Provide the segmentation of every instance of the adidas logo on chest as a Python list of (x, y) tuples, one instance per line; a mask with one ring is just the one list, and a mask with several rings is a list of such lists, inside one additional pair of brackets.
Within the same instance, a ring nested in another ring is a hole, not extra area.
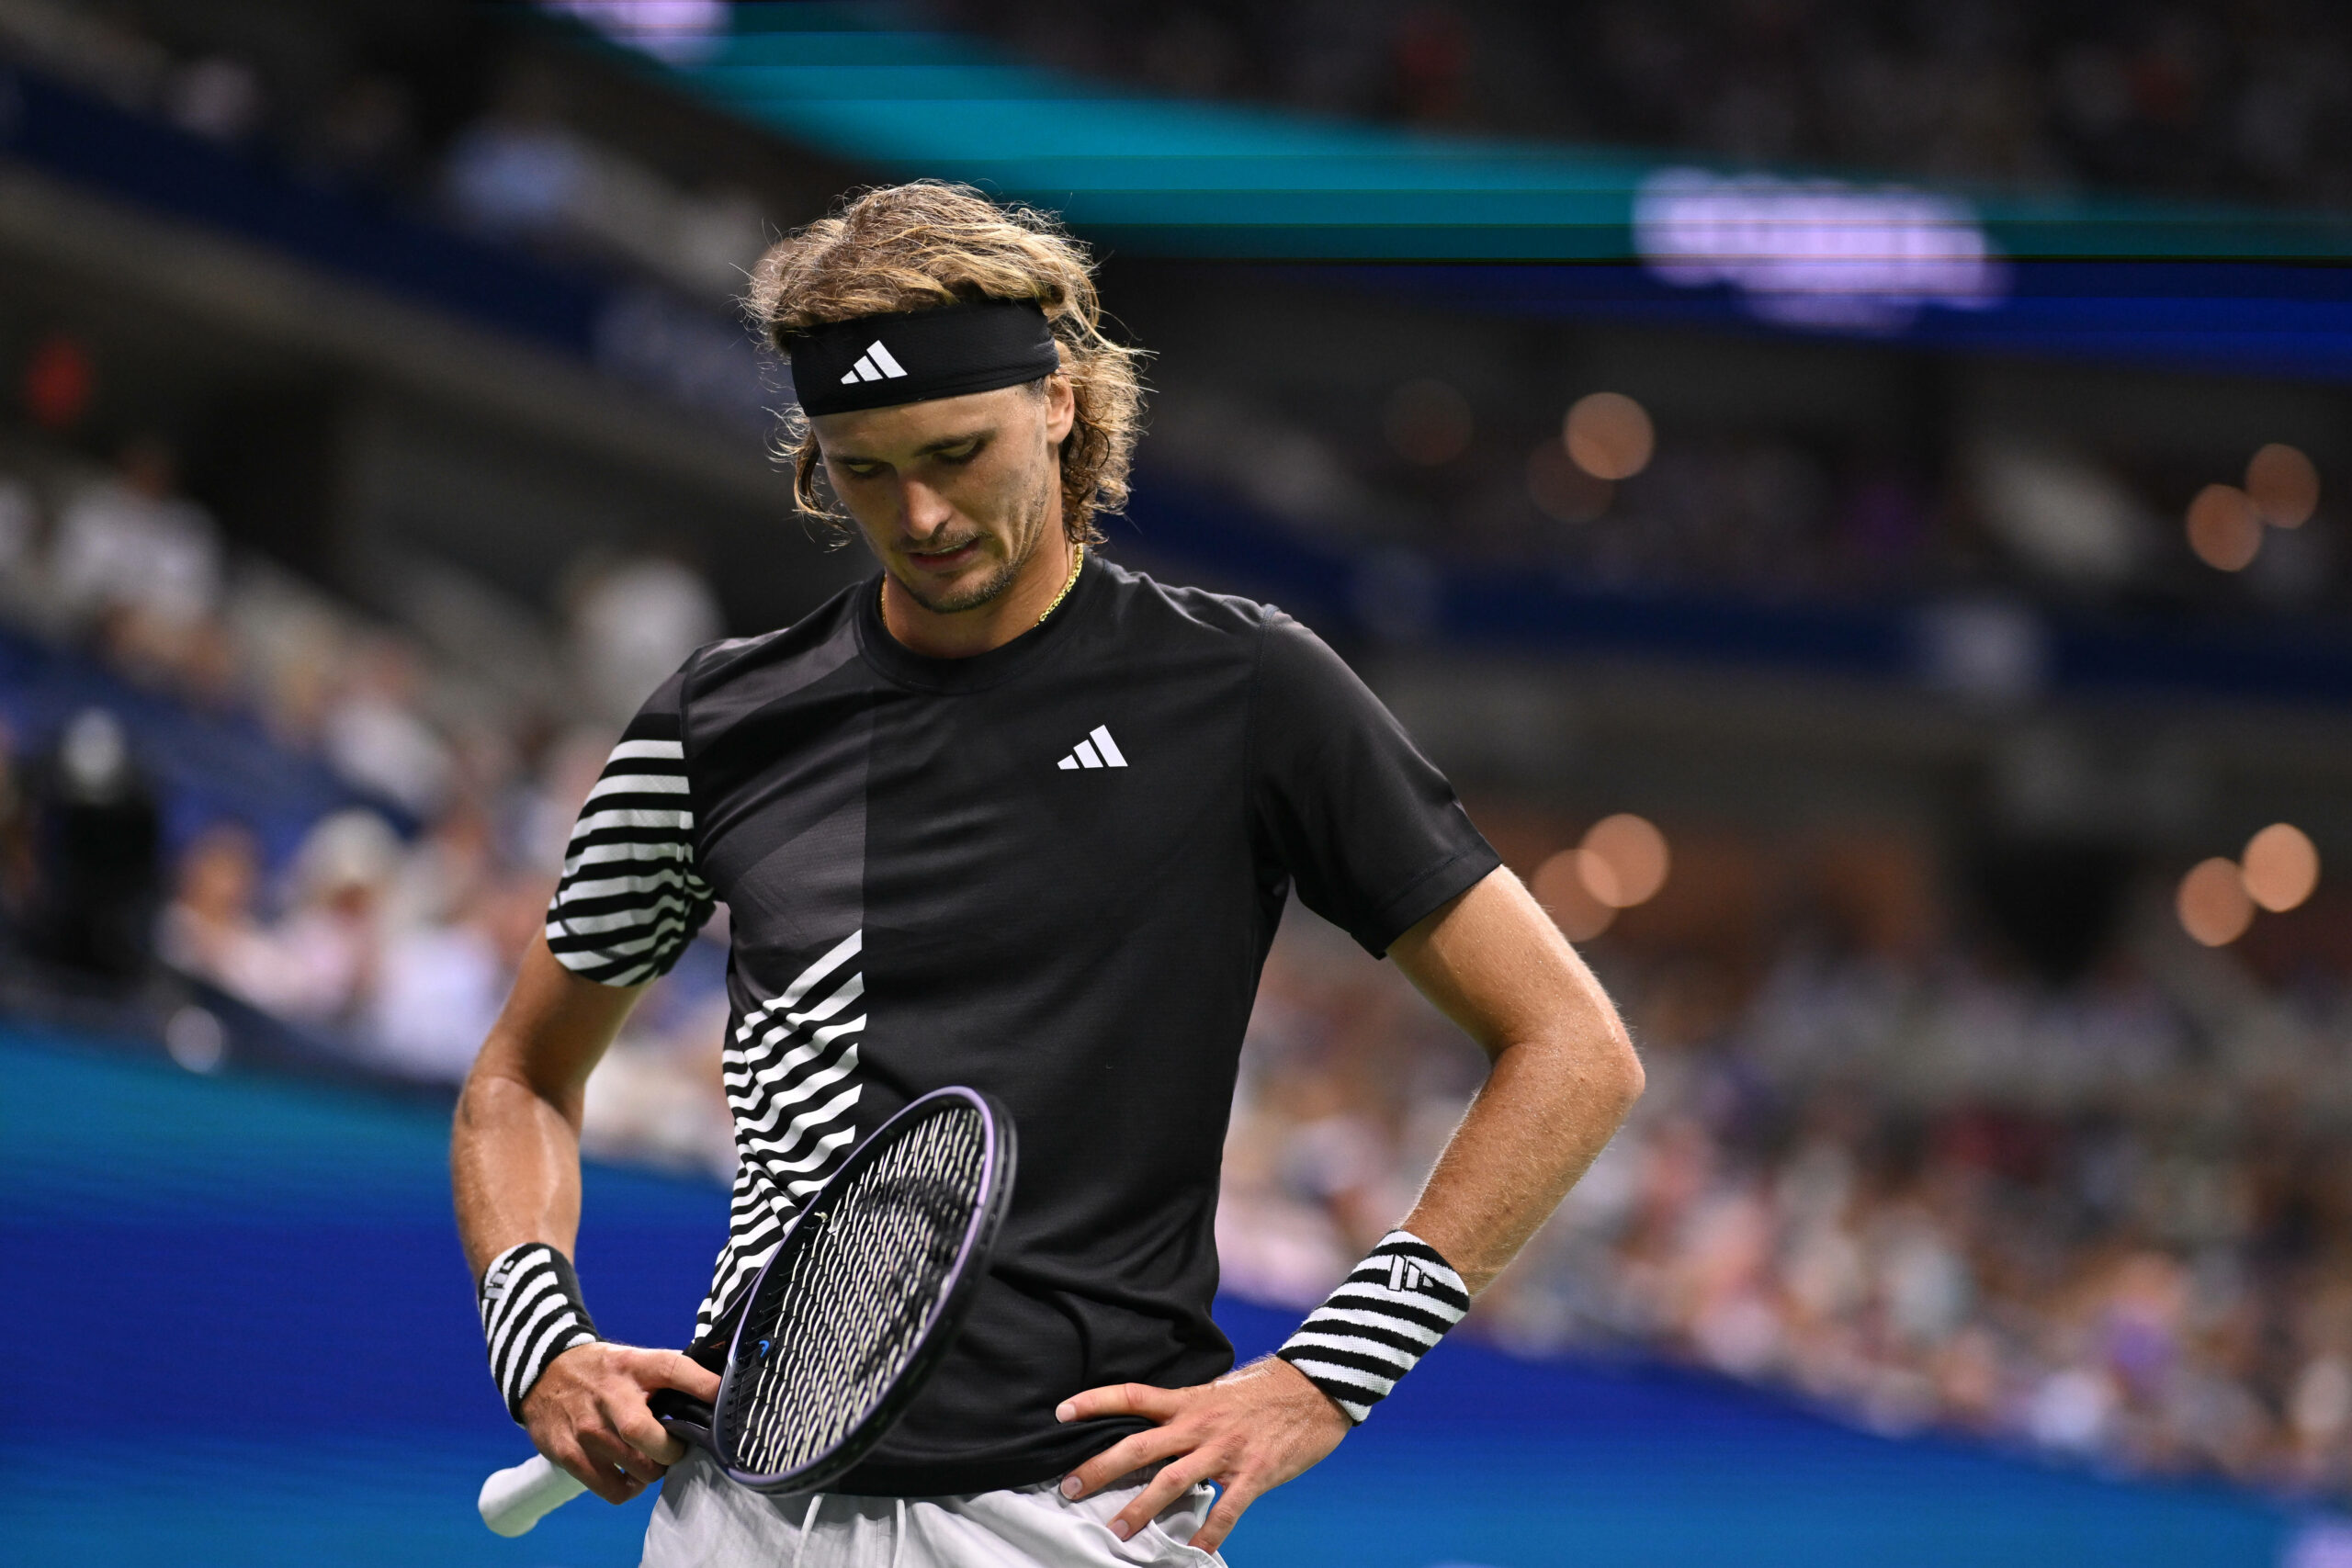
[(1070, 751), (1061, 758), (1057, 765), (1059, 770), (1068, 771), (1128, 767), (1128, 763), (1105, 726), (1098, 726)]

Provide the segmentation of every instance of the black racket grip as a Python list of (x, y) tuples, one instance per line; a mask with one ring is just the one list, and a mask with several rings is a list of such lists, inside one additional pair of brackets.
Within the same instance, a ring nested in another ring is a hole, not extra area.
[(716, 1453), (716, 1447), (711, 1428), (714, 1417), (711, 1406), (673, 1388), (655, 1391), (648, 1401), (651, 1412), (671, 1434)]

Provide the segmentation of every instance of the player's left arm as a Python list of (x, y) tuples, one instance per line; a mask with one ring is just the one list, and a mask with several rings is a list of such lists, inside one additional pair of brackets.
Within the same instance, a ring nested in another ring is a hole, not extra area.
[[(1416, 986), (1489, 1055), (1492, 1070), (1439, 1159), (1404, 1228), (1439, 1250), (1474, 1294), (1492, 1281), (1553, 1211), (1621, 1124), (1643, 1089), (1643, 1071), (1623, 1023), (1595, 977), (1513, 874), (1500, 868), (1399, 936), (1390, 953)], [(1081, 1496), (1155, 1461), (1165, 1467), (1110, 1524), (1124, 1540), (1200, 1481), (1216, 1481), (1223, 1493), (1191, 1544), (1214, 1551), (1254, 1498), (1318, 1463), (1351, 1427), (1348, 1415), (1287, 1360), (1268, 1357), (1204, 1385), (1170, 1391), (1134, 1383), (1087, 1390), (1058, 1407), (1061, 1420), (1130, 1414), (1158, 1423), (1082, 1464), (1063, 1483), (1066, 1495)]]

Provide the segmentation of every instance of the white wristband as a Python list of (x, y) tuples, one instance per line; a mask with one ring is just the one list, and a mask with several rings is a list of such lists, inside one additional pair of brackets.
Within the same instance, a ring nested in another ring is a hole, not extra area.
[(1435, 1249), (1406, 1230), (1392, 1230), (1310, 1316), (1276, 1354), (1297, 1368), (1354, 1421), (1360, 1424), (1404, 1374), (1466, 1313), (1471, 1302), (1464, 1281)]
[(580, 1294), (578, 1281), (569, 1258), (547, 1243), (524, 1243), (502, 1252), (486, 1269), (477, 1297), (494, 1378), (514, 1419), (522, 1424), (521, 1404), (549, 1361), (563, 1350), (600, 1337)]

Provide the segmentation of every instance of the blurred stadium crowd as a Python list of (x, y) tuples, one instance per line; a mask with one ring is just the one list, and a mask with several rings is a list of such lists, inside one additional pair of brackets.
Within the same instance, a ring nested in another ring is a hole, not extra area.
[(2113, 186), (2226, 198), (2341, 203), (2352, 175), (2338, 155), (2352, 113), (2352, 34), (2340, 9), (2303, 0), (2232, 6), (2207, 0), (2027, 6), (1989, 0), (1916, 6), (1856, 0), (1622, 0), (1567, 7), (1507, 0), (1385, 0), (1256, 6), (1227, 0), (1173, 5), (1028, 0), (1011, 5), (955, 2), (941, 8), (960, 26), (1002, 38), (1034, 57), (1186, 96), (1244, 98), (1451, 130), (1690, 149), (1732, 159), (1837, 164), (1908, 175)]
[[(1668, 1355), (1784, 1388), (1887, 1431), (1956, 1427), (2018, 1446), (2155, 1472), (2212, 1472), (2297, 1491), (2341, 1492), (2352, 1470), (2352, 1262), (2344, 1256), (2346, 993), (2334, 979), (2268, 985), (2233, 961), (2189, 950), (2158, 909), (2098, 971), (2057, 988), (2030, 981), (1989, 948), (1910, 931), (1793, 876), (1780, 888), (1782, 942), (1697, 942), (1668, 925), (1619, 931), (1588, 949), (1635, 1027), (1652, 1084), (1635, 1119), (1474, 1315), (1506, 1345)], [(1291, 928), (1269, 967), (1228, 1155), (1220, 1251), (1236, 1289), (1306, 1304), (1403, 1206), (1477, 1079), (1476, 1056), (1401, 982), (1318, 931)], [(1883, 894), (1905, 882), (1864, 845), (1813, 849)], [(1716, 845), (1717, 861), (1752, 860), (1754, 852)]]
[[(1446, 563), (1544, 570), (1606, 588), (1717, 590), (1827, 601), (1988, 591), (2132, 612), (2278, 615), (2340, 608), (2348, 587), (2328, 529), (2298, 527), (2317, 504), (2316, 475), (2273, 469), (2271, 488), (2155, 444), (2088, 445), (1989, 427), (1932, 450), (1887, 437), (1681, 420), (1660, 440), (1637, 405), (1638, 433), (1571, 457), (1555, 386), (1523, 369), (1285, 395), (1247, 383), (1188, 386), (1175, 365), (1146, 462), (1231, 490), (1310, 536)], [(2327, 202), (2352, 98), (2352, 40), (2335, 14), (2312, 6), (2035, 8), (1984, 3), (1936, 8), (1747, 5), (1179, 7), (942, 6), (937, 16), (1090, 73), (1146, 78), (1175, 91), (1259, 94), (1329, 109), (1571, 138), (1641, 125), (1658, 143), (1739, 157), (1815, 158), (1933, 175), (2073, 180)], [(346, 58), (255, 39), (245, 51), (175, 38), (141, 10), (3, 0), (0, 52), (300, 175), (643, 290), (599, 328), (605, 367), (752, 426), (775, 401), (729, 317), (764, 237), (800, 217), (769, 180), (682, 175), (634, 138), (608, 134), (560, 76), (495, 47)], [(1786, 130), (1752, 146), (1723, 120), (1759, 116)], [(1400, 86), (1434, 69), (1451, 87)]]
[[(2300, 1492), (2352, 1491), (2352, 1131), (2348, 907), (2331, 891), (2222, 953), (2188, 943), (2162, 888), (2146, 889), (2095, 965), (2041, 974), (1953, 919), (1946, 870), (1916, 843), (1860, 839), (1785, 848), (1676, 832), (1672, 872), (1611, 925), (1558, 861), (1583, 825), (1473, 800), (1476, 813), (1590, 953), (1634, 1021), (1653, 1086), (1637, 1117), (1475, 1319), (1518, 1348), (1668, 1355), (1781, 1387), (1888, 1430), (1945, 1427), (2135, 1470), (2213, 1472)], [(134, 436), (99, 465), (83, 446), (28, 429), (0, 432), (0, 908), (12, 954), (71, 988), (187, 985), (276, 1017), (331, 1062), (441, 1084), (462, 1076), (541, 917), (574, 812), (637, 698), (722, 625), (694, 564), (648, 548), (571, 562), (556, 617), (515, 613), (444, 583), (433, 627), (388, 623), (227, 542), (181, 485), (168, 442)], [(1903, 172), (2342, 202), (2352, 44), (2342, 15), (2309, 5), (1877, 7), (1849, 4), (1085, 6), (938, 7), (938, 16), (1091, 73), (1456, 129), (1655, 141), (1745, 158), (1818, 159)], [(2281, 446), (2219, 473), (2145, 452), (2094, 457), (1999, 437), (1949, 454), (1661, 423), (1631, 400), (1557, 405), (1419, 378), (1365, 389), (1359, 404), (1271, 407), (1237, 387), (1169, 397), (1150, 460), (1225, 485), (1307, 533), (1612, 584), (1848, 598), (2003, 585), (2105, 604), (2233, 613), (2341, 608), (2346, 590), (2309, 461)], [(529, 71), (495, 83), (440, 60), (285, 61), (164, 37), (135, 10), (0, 0), (0, 49), (129, 107), (329, 184), (723, 311), (776, 215), (741, 187), (684, 180), (594, 135)], [(1480, 1075), (1474, 1052), (1399, 980), (1301, 912), (1287, 922), (1267, 973), (1237, 1103), (1218, 1235), (1230, 1287), (1306, 1306), (1398, 1215)], [(587, 1139), (597, 1153), (727, 1177), (735, 1161), (717, 1056), (725, 1011), (723, 918), (651, 995), (590, 1088)], [(245, 761), (234, 792), (196, 776), (209, 735)], [(174, 1052), (201, 1068), (220, 1052), (182, 1030)]]
[(1835, 604), (1930, 594), (2001, 593), (2078, 608), (2226, 619), (2312, 614), (2342, 606), (2346, 588), (2331, 528), (2303, 526), (2322, 505), (2318, 471), (2299, 449), (2277, 442), (2246, 453), (2243, 470), (2138, 443), (2106, 450), (2020, 428), (1984, 428), (1946, 450), (1917, 451), (1870, 434), (1804, 434), (1719, 421), (1668, 426), (1623, 394), (1589, 394), (1561, 409), (1544, 387), (1485, 388), (1477, 400), (1444, 378), (1417, 376), (1379, 389), (1356, 408), (1212, 387), (1169, 405), (1155, 427), (1154, 463), (1232, 490), (1306, 535), (1363, 548), (1406, 548), (1430, 561), (1551, 573), (1572, 581), (1628, 591), (1721, 592)]
[[(0, 712), (28, 731), (50, 720), (42, 753), (15, 757), (0, 737), (9, 845), (6, 916), (23, 954), (71, 976), (138, 978), (150, 956), (313, 1035), (321, 1048), (401, 1077), (455, 1083), (504, 998), (514, 961), (539, 927), (577, 807), (640, 696), (721, 626), (709, 588), (687, 565), (657, 553), (575, 562), (565, 628), (538, 633), (527, 615), (503, 622), (500, 657), (455, 658), (412, 629), (372, 617), (255, 556), (230, 551), (209, 513), (175, 490), (171, 448), (146, 436), (129, 443), (109, 472), (54, 446), (19, 446), (0, 485), (0, 632), (18, 644)], [(226, 728), (235, 747), (258, 755), (260, 780), (229, 795), (162, 773), (202, 768), (174, 722)], [(718, 995), (716, 947), (708, 964), (690, 964), (632, 1040), (659, 1037), (687, 993)], [(305, 816), (315, 793), (281, 800), (305, 767), (324, 773), (334, 809)], [(76, 680), (41, 667), (34, 650), (105, 671)]]
[(420, 9), (405, 19), (390, 8), (364, 17), (363, 47), (326, 22), (293, 33), (269, 30), (267, 14), (231, 9), (209, 16), (166, 6), (80, 6), (58, 0), (0, 0), (0, 58), (17, 60), (123, 107), (286, 170), (307, 183), (391, 203), (585, 265), (659, 281), (691, 298), (731, 305), (776, 218), (741, 186), (716, 178), (705, 189), (566, 121), (562, 86), (516, 52), (513, 35), (459, 7)]
[[(1662, 1352), (1778, 1384), (1891, 1430), (1945, 1425), (2138, 1469), (2207, 1470), (2301, 1490), (2352, 1486), (2352, 1259), (2343, 1253), (2352, 995), (2314, 958), (2347, 913), (2328, 897), (2223, 954), (2190, 945), (2155, 891), (2098, 967), (2053, 983), (1948, 925), (1933, 867), (1915, 845), (1863, 840), (1789, 848), (1702, 839), (1645, 852), (1656, 862), (1591, 952), (1635, 1024), (1654, 1084), (1637, 1119), (1477, 1314), (1485, 1332), (1518, 1348)], [(199, 715), (247, 716), (257, 746), (324, 763), (349, 796), (269, 853), (253, 824), (172, 817), (146, 770), (141, 734), (88, 707), (62, 727), (47, 753), (12, 760), (8, 912), (24, 949), (51, 964), (123, 978), (153, 951), (172, 969), (276, 1015), (355, 1066), (445, 1083), (462, 1074), (539, 919), (571, 816), (631, 698), (717, 628), (708, 592), (677, 562), (649, 557), (583, 565), (571, 601), (570, 685), (537, 710), (488, 688), (420, 640), (222, 547), (209, 517), (171, 489), (168, 450), (151, 440), (127, 447), (116, 472), (24, 458), (6, 487), (7, 636), (83, 650), (124, 688)], [(1479, 1077), (1474, 1052), (1395, 976), (1300, 912), (1287, 923), (1264, 982), (1231, 1137), (1219, 1238), (1230, 1287), (1261, 1299), (1310, 1304), (1402, 1208)], [(605, 1155), (727, 1175), (734, 1155), (717, 1075), (724, 1014), (722, 923), (651, 996), (591, 1089), (588, 1142)], [(1563, 881), (1564, 822), (1498, 807), (1479, 814), (1573, 932), (1593, 933), (1592, 869)], [(143, 808), (152, 865), (125, 860)]]

